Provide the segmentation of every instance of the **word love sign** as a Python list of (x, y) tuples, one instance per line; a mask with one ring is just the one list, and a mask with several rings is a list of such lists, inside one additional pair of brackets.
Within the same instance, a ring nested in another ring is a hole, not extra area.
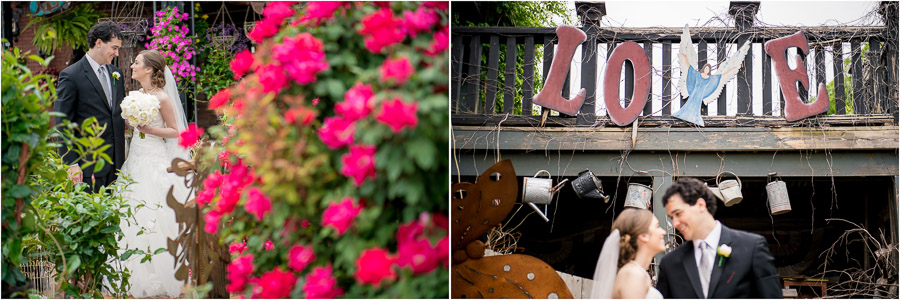
[[(610, 54), (604, 77), (604, 99), (611, 121), (620, 126), (630, 125), (639, 115), (648, 101), (650, 70), (649, 61), (643, 49), (637, 43), (630, 41), (621, 44)], [(797, 83), (808, 89), (809, 85), (806, 68), (802, 58), (797, 57), (797, 68), (791, 69), (787, 62), (787, 48), (796, 47), (805, 55), (809, 53), (808, 42), (801, 31), (791, 35), (766, 42), (764, 47), (767, 54), (772, 57), (785, 101), (785, 117), (787, 121), (795, 121), (827, 111), (829, 102), (827, 91), (823, 82), (818, 84), (818, 96), (821, 100), (808, 104), (800, 98)], [(534, 96), (534, 103), (569, 115), (576, 115), (585, 101), (583, 88), (573, 99), (566, 99), (561, 96), (563, 85), (577, 46), (585, 41), (587, 37), (584, 32), (574, 26), (559, 26), (556, 31), (558, 36), (558, 49), (552, 61), (551, 68), (542, 91)], [(622, 67), (626, 59), (634, 65), (634, 88), (631, 96), (632, 102), (626, 107), (622, 107), (619, 102), (619, 83)]]

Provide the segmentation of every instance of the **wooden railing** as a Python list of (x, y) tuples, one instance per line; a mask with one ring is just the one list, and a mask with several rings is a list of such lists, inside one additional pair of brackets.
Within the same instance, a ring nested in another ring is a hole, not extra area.
[[(897, 21), (881, 26), (788, 27), (753, 27), (745, 14), (756, 14), (754, 10), (731, 3), (737, 28), (690, 28), (700, 63), (708, 62), (715, 66), (725, 61), (728, 50), (748, 40), (753, 44), (732, 87), (727, 87), (709, 107), (716, 107), (716, 116), (735, 110), (737, 116), (764, 119), (768, 116), (781, 116), (784, 105), (783, 95), (778, 91), (777, 77), (772, 70), (772, 61), (762, 46), (765, 42), (801, 31), (809, 42), (810, 54), (804, 59), (809, 62), (810, 90), (815, 90), (818, 83), (834, 82), (835, 115), (883, 115), (896, 121), (897, 107)], [(451, 41), (452, 77), (453, 81), (451, 95), (454, 124), (484, 124), (486, 120), (502, 116), (514, 115), (515, 98), (521, 94), (521, 116), (533, 116), (532, 97), (539, 92), (535, 88), (535, 71), (547, 78), (557, 41), (555, 28), (465, 27), (454, 27)], [(578, 12), (593, 11), (593, 20), (590, 13), (581, 15), (585, 22), (581, 28), (587, 35), (587, 39), (581, 46), (581, 56), (573, 59), (579, 66), (572, 68), (567, 76), (561, 95), (568, 100), (571, 84), (586, 90), (585, 102), (576, 118), (560, 114), (557, 124), (590, 125), (607, 115), (603, 106), (603, 92), (597, 86), (608, 56), (616, 46), (627, 41), (636, 42), (646, 50), (651, 66), (655, 65), (652, 49), (661, 47), (661, 69), (651, 68), (652, 82), (661, 82), (662, 90), (655, 90), (652, 83), (647, 104), (641, 115), (664, 120), (672, 120), (670, 116), (674, 111), (671, 101), (681, 98), (677, 89), (677, 76), (673, 76), (673, 61), (677, 68), (677, 59), (673, 60), (673, 43), (677, 47), (681, 39), (682, 28), (600, 28), (599, 21), (605, 11), (598, 12), (595, 7), (582, 7), (579, 2)], [(629, 98), (634, 87), (634, 76), (630, 61), (626, 61), (624, 95)], [(761, 65), (762, 95), (754, 97), (754, 65)], [(524, 44), (524, 73), (517, 74), (516, 58), (520, 48)], [(826, 78), (826, 56), (831, 56), (833, 78)], [(505, 45), (505, 67), (500, 70), (500, 45)], [(737, 87), (736, 101), (725, 101), (730, 89)], [(754, 100), (761, 102), (762, 113), (753, 113)], [(573, 70), (580, 73), (580, 83), (570, 81)], [(849, 52), (849, 71), (845, 75), (844, 58)], [(536, 47), (543, 47), (543, 58), (535, 58)], [(708, 48), (715, 48), (716, 57), (707, 57)], [(520, 90), (516, 88), (515, 80), (520, 75), (522, 79)], [(852, 91), (852, 100), (844, 96), (846, 88)], [(536, 70), (537, 59), (542, 59), (542, 70)], [(483, 52), (487, 52), (486, 66), (481, 64)], [(606, 48), (607, 58), (600, 55), (601, 46)], [(807, 92), (801, 87), (801, 97), (808, 99)], [(497, 79), (502, 71), (505, 79), (502, 83)], [(502, 107), (498, 107), (498, 95), (502, 95)], [(703, 107), (703, 116), (711, 115), (707, 108)], [(851, 84), (845, 86), (845, 76), (849, 76)], [(848, 101), (853, 114), (845, 109)], [(625, 98), (623, 105), (627, 106), (631, 99)], [(773, 101), (779, 101), (780, 105), (774, 109)]]

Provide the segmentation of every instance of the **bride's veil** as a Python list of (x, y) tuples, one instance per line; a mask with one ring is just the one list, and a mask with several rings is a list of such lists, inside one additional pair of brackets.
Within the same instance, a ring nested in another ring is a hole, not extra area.
[[(185, 130), (187, 126), (186, 116), (182, 107), (182, 102), (178, 93), (175, 79), (169, 67), (165, 67), (165, 85), (163, 89), (170, 99), (173, 106), (173, 110), (176, 118), (176, 126), (179, 133)], [(185, 160), (190, 160), (191, 156), (189, 151), (178, 145), (178, 137), (175, 138), (165, 138), (166, 146), (170, 161), (175, 158), (181, 158)]]
[(595, 270), (591, 294), (591, 299), (610, 299), (612, 295), (612, 291), (617, 272), (619, 249), (620, 233), (617, 228), (608, 236), (603, 245)]

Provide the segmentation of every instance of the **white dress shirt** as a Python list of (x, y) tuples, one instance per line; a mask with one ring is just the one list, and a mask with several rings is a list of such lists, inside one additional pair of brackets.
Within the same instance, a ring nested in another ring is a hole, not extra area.
[[(712, 230), (706, 237), (706, 238), (701, 240), (699, 239), (693, 241), (695, 261), (699, 271), (700, 267), (701, 250), (700, 246), (701, 244), (700, 242), (705, 240), (708, 245), (713, 248), (712, 254), (715, 255), (718, 244), (721, 236), (722, 226), (720, 222), (716, 220), (716, 225)], [(710, 270), (706, 270), (706, 272), (711, 272), (711, 268)], [(713, 265), (716, 263), (713, 261)]]

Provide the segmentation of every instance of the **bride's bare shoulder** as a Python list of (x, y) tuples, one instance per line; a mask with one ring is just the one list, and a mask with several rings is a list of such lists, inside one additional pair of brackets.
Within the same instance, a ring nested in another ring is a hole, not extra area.
[(169, 103), (171, 100), (167, 93), (160, 91), (157, 92), (153, 94), (159, 99), (160, 103)]

